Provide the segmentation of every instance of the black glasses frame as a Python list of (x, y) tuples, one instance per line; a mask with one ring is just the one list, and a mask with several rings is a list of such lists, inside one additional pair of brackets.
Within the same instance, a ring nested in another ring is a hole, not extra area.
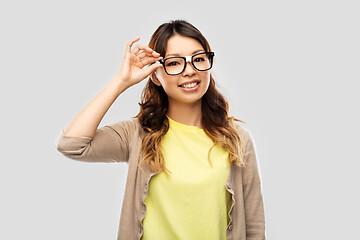
[[(178, 75), (182, 73), (183, 73), (186, 68), (187, 62), (190, 62), (195, 69), (199, 71), (206, 71), (212, 68), (213, 64), (213, 60), (215, 53), (213, 52), (200, 52), (202, 53), (198, 53), (191, 56), (184, 56), (186, 57), (176, 56), (170, 57), (156, 61), (162, 64), (166, 73), (169, 75)], [(183, 70), (179, 73), (175, 74), (169, 74), (166, 69), (165, 65), (165, 61), (168, 59), (172, 59), (173, 58), (180, 58), (184, 59), (185, 62)], [(196, 67), (193, 61), (193, 58), (197, 56), (197, 55), (204, 54), (204, 53), (208, 55), (210, 62), (210, 67), (206, 69), (201, 70)]]

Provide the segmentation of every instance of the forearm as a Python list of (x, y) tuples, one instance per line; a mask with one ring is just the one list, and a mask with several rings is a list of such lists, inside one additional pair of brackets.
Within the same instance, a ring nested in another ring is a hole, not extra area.
[(108, 110), (120, 94), (126, 90), (129, 87), (117, 78), (119, 77), (115, 76), (109, 83), (100, 93), (85, 106), (71, 122), (68, 126), (64, 131), (64, 136), (85, 137), (93, 137), (102, 119)]
[(136, 38), (127, 43), (124, 59), (119, 71), (113, 79), (109, 83), (92, 101), (88, 103), (72, 121), (68, 127), (63, 132), (64, 136), (75, 137), (88, 137), (93, 138), (102, 119), (110, 107), (120, 94), (126, 90), (129, 87), (142, 81), (158, 68), (162, 66), (159, 62), (146, 68), (143, 68), (147, 65), (161, 59), (160, 54), (152, 50), (151, 48), (141, 45), (136, 46), (132, 51), (131, 49), (132, 45), (140, 39)]

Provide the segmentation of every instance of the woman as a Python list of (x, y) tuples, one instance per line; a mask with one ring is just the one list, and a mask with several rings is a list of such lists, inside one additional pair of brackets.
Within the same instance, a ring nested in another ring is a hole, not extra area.
[[(208, 239), (265, 239), (265, 221), (261, 183), (253, 139), (249, 131), (234, 123), (235, 118), (228, 116), (228, 104), (224, 98), (216, 89), (210, 70), (213, 64), (214, 55), (206, 39), (197, 28), (185, 21), (178, 20), (162, 24), (154, 33), (148, 46), (139, 45), (132, 47), (140, 38), (133, 39), (127, 44), (124, 59), (119, 71), (102, 92), (89, 103), (60, 135), (56, 144), (57, 149), (67, 157), (77, 160), (92, 162), (127, 162), (129, 166), (125, 192), (121, 213), (118, 239)], [(100, 121), (117, 97), (128, 88), (147, 78), (149, 79), (142, 95), (139, 114), (133, 119), (98, 128)]]

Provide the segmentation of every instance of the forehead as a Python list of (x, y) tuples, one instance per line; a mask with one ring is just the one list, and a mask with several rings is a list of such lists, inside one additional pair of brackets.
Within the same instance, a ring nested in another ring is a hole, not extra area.
[(195, 52), (199, 50), (204, 50), (204, 49), (200, 43), (196, 40), (192, 38), (178, 35), (176, 35), (171, 37), (168, 41), (167, 46), (165, 57), (173, 55), (186, 56), (191, 55)]

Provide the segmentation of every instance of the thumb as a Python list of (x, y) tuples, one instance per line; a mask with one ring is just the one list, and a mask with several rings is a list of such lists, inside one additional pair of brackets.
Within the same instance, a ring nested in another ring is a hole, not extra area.
[(159, 68), (162, 67), (162, 64), (158, 63), (156, 63), (151, 65), (145, 69), (144, 70), (145, 74), (148, 76), (154, 71)]

